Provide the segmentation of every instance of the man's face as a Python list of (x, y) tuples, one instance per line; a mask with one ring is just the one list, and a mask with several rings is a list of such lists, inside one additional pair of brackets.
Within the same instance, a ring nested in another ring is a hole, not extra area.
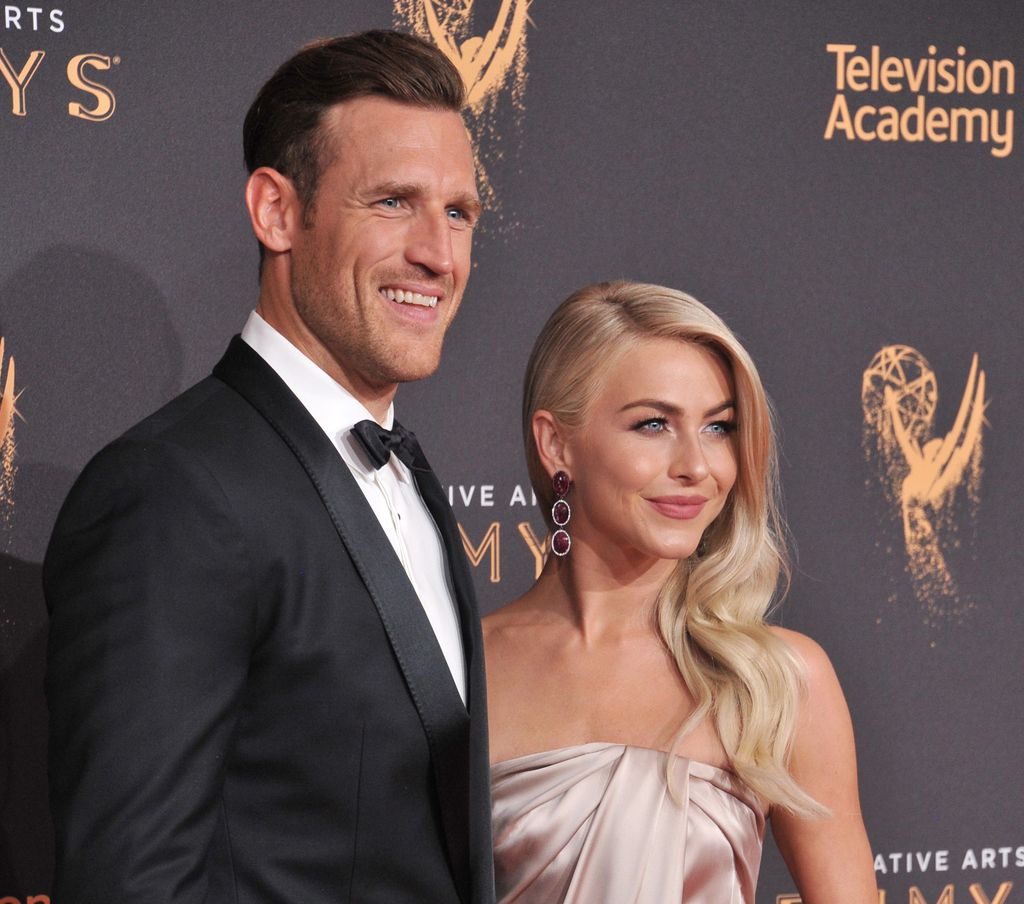
[(457, 311), (469, 275), (472, 233), (480, 211), (471, 146), (461, 118), (456, 112), (415, 107), (382, 98), (368, 97), (340, 103), (323, 118), (329, 145), (310, 217), (294, 237), (291, 249), (291, 290), (297, 312), (304, 325), (308, 355), (359, 396), (384, 391), (398, 383), (423, 378), (438, 368), (444, 334)]

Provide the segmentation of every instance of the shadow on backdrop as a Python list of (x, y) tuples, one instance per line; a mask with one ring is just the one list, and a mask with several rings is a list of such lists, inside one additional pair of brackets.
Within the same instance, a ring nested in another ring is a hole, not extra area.
[(80, 246), (57, 245), (43, 251), (15, 270), (0, 288), (0, 333), (17, 365), (18, 408), (22, 417), (15, 422), (15, 472), (8, 519), (0, 524), (0, 898), (49, 894), (53, 869), (53, 835), (48, 806), (46, 762), (47, 716), (43, 687), (47, 620), (41, 585), (41, 561), (57, 511), (78, 472), (97, 450), (181, 390), (182, 350), (160, 289), (148, 275), (110, 253)]
[(16, 896), (19, 900), (50, 890), (53, 867), (53, 835), (48, 806), (46, 763), (47, 715), (43, 690), (46, 643), (46, 619), (41, 586), (41, 565), (0, 554), (0, 772), (0, 896)]
[(130, 264), (106, 252), (79, 246), (57, 245), (44, 250), (13, 272), (0, 288), (0, 334), (6, 338), (8, 354), (16, 359), (20, 409), (23, 419), (16, 422), (17, 464), (23, 476), (14, 485), (14, 535), (0, 547), (27, 559), (40, 559), (57, 511), (70, 486), (70, 481), (26, 487), (23, 478), (27, 462), (56, 466), (77, 474), (95, 452), (146, 414), (156, 409), (180, 390), (183, 351), (168, 314), (166, 300), (154, 280)]

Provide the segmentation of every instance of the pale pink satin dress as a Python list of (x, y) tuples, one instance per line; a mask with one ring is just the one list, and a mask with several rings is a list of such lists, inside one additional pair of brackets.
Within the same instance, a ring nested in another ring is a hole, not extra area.
[(757, 798), (730, 772), (678, 756), (673, 764), (677, 802), (668, 792), (665, 769), (667, 753), (646, 748), (597, 742), (533, 754), (495, 764), (491, 769), (497, 898), (500, 904), (753, 904), (766, 820)]

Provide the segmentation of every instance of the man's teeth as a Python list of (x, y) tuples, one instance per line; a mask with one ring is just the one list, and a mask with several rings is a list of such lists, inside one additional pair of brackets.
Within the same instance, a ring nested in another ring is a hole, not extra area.
[(431, 307), (435, 307), (438, 301), (438, 296), (424, 295), (419, 293), (408, 291), (385, 288), (380, 291), (390, 300), (402, 303)]

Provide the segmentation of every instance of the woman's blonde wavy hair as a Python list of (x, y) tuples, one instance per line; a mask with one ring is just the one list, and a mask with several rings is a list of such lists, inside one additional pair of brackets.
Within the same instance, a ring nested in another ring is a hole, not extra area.
[(545, 409), (570, 430), (582, 425), (592, 402), (603, 387), (601, 377), (622, 354), (648, 338), (665, 338), (698, 344), (717, 354), (729, 368), (735, 389), (738, 477), (725, 507), (703, 536), (699, 554), (680, 562), (660, 592), (655, 608), (660, 632), (698, 706), (677, 734), (673, 748), (706, 716), (711, 715), (735, 773), (767, 801), (802, 815), (822, 815), (826, 810), (799, 787), (786, 768), (803, 684), (802, 666), (786, 644), (768, 630), (765, 620), (781, 580), (788, 587), (789, 572), (779, 507), (778, 469), (771, 407), (752, 359), (723, 321), (700, 302), (681, 291), (628, 281), (593, 284), (574, 293), (552, 314), (531, 352), (524, 383), (523, 428), (530, 479), (545, 512), (553, 501), (550, 480), (536, 449), (532, 428), (533, 413)]

